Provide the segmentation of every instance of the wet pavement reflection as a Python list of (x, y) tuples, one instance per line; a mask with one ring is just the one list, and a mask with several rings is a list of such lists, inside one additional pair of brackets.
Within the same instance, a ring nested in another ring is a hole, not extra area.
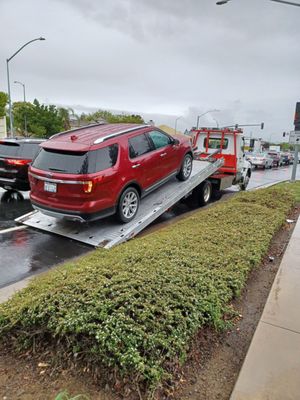
[[(92, 248), (81, 243), (32, 229), (28, 228), (27, 229), (0, 234), (0, 288), (36, 273), (50, 268), (57, 264), (69, 259), (83, 254), (91, 250)], [(29, 199), (28, 193), (8, 193), (0, 188), (0, 231), (17, 225), (14, 221), (14, 219), (31, 211), (32, 209)], [(292, 166), (266, 170), (254, 170), (250, 181), (249, 188), (253, 188), (279, 181), (290, 179)], [(170, 220), (175, 217), (187, 212), (191, 209), (183, 204), (178, 204), (175, 208), (161, 216), (155, 223), (158, 224)], [(232, 192), (237, 190), (234, 187), (225, 192)], [(300, 165), (298, 171), (297, 178), (300, 179)], [(153, 225), (147, 229), (151, 231)]]
[[(31, 275), (48, 269), (53, 266), (66, 260), (83, 254), (91, 250), (91, 247), (60, 237), (48, 234), (32, 229), (23, 230), (0, 234), (0, 288)], [(14, 219), (31, 211), (32, 209), (27, 193), (22, 193), (23, 199), (15, 193), (11, 193), (1, 191), (0, 208), (0, 231), (9, 228), (16, 226)], [(10, 193), (12, 197), (8, 197)]]

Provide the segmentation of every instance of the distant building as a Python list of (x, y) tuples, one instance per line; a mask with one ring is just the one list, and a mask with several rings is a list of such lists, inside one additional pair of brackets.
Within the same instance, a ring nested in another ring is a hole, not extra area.
[(0, 120), (0, 138), (4, 138), (7, 137), (7, 130), (6, 121), (6, 117), (1, 117)]
[[(175, 133), (175, 129), (166, 125), (159, 125), (158, 128), (159, 128), (163, 131), (169, 134), (170, 135), (174, 135)], [(177, 130), (176, 133), (177, 134), (184, 134), (181, 131)]]

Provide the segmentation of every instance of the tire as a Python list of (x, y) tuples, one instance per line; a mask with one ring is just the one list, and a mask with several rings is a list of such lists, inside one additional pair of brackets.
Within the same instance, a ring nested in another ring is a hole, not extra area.
[(1, 198), (1, 202), (6, 203), (13, 203), (19, 201), (24, 201), (24, 196), (19, 192), (15, 190), (8, 190), (4, 192)]
[(186, 181), (190, 176), (192, 171), (192, 167), (193, 159), (191, 155), (190, 154), (186, 154), (184, 158), (182, 163), (181, 168), (177, 176), (177, 179), (181, 181)]
[(138, 191), (133, 187), (128, 187), (128, 188), (124, 190), (120, 197), (117, 209), (117, 216), (118, 220), (122, 223), (127, 223), (134, 219), (138, 211), (139, 207), (140, 199)]
[(249, 173), (247, 173), (247, 174), (244, 181), (241, 183), (240, 183), (239, 187), (240, 185), (240, 189), (241, 191), (245, 191), (246, 190), (249, 183), (250, 179)]
[(212, 185), (210, 181), (205, 181), (195, 189), (194, 190), (193, 195), (196, 200), (198, 206), (203, 206), (207, 205), (210, 201), (212, 197), (212, 191), (213, 193), (212, 186)]

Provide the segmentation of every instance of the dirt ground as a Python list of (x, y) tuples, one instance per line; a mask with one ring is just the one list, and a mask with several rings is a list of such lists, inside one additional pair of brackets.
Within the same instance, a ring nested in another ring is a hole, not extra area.
[[(201, 331), (198, 338), (194, 342), (190, 357), (183, 370), (178, 373), (178, 379), (158, 396), (162, 399), (189, 400), (228, 400), (233, 388), (256, 327), (262, 312), (269, 292), (295, 224), (286, 223), (282, 230), (275, 236), (268, 253), (260, 267), (253, 271), (250, 276), (246, 287), (241, 297), (233, 303), (234, 308), (238, 310), (239, 316), (233, 329), (219, 335), (208, 330)], [(39, 359), (38, 355), (34, 358), (27, 354), (23, 354), (19, 356), (9, 353), (5, 348), (0, 348), (0, 400), (54, 400), (57, 394), (66, 389), (71, 395), (84, 394), (91, 400), (118, 400), (125, 397), (114, 394), (109, 387), (99, 387), (86, 373), (66, 370), (60, 371), (54, 370), (49, 367), (47, 359)], [(296, 220), (300, 212), (300, 206), (289, 216), (291, 220)], [(134, 398), (141, 399), (145, 396), (129, 393), (126, 398)], [(273, 261), (268, 257), (274, 257)]]

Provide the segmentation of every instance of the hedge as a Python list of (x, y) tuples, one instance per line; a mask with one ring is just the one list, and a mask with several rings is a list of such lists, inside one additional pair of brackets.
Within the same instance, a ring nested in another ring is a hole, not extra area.
[(25, 289), (15, 295), (12, 299), (0, 306), (0, 331), (2, 339), (7, 339), (16, 346), (32, 348), (33, 343), (45, 349), (50, 345), (57, 348), (66, 359), (81, 359), (93, 368), (100, 365), (109, 371), (116, 371), (119, 375), (153, 385), (166, 377), (174, 365), (184, 361), (194, 335), (206, 325), (220, 330), (226, 325), (224, 315), (231, 300), (241, 293), (249, 273), (260, 261), (266, 253), (273, 235), (282, 225), (294, 202), (294, 196), (284, 187), (239, 194), (232, 199), (195, 213), (153, 234), (130, 241), (109, 251), (100, 249), (76, 261), (72, 261), (37, 278)]

